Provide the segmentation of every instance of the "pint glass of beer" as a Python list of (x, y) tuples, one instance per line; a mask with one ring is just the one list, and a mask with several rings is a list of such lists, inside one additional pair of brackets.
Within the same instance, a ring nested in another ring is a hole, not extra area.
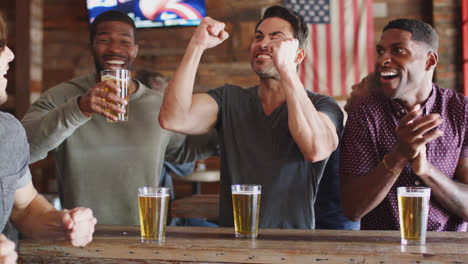
[(420, 245), (425, 244), (426, 239), (427, 221), (428, 216), (430, 195), (431, 189), (427, 187), (398, 187), (397, 190), (401, 238), (401, 244), (407, 245), (405, 244)]
[[(118, 104), (119, 107), (125, 107), (125, 113), (120, 113), (112, 110), (106, 107), (106, 111), (117, 117), (117, 122), (124, 122), (128, 121), (128, 113), (129, 109), (128, 100), (129, 95), (128, 88), (129, 90), (130, 80), (129, 71), (125, 69), (109, 69), (100, 71), (101, 77), (101, 81), (111, 81), (117, 84), (121, 91), (117, 95), (127, 101), (127, 105), (123, 106), (123, 105)], [(114, 91), (105, 87), (105, 92), (112, 92)], [(108, 118), (107, 119), (108, 122), (115, 122)]]
[(232, 192), (233, 209), (235, 230), (235, 236), (238, 237), (252, 238), (256, 238), (258, 233), (258, 224), (260, 208), (261, 190), (261, 185), (247, 185), (237, 184), (231, 186)]
[(138, 189), (139, 212), (141, 235), (141, 241), (145, 243), (152, 243), (165, 242), (166, 222), (168, 210), (169, 200), (170, 199), (169, 188), (157, 187), (142, 187)]

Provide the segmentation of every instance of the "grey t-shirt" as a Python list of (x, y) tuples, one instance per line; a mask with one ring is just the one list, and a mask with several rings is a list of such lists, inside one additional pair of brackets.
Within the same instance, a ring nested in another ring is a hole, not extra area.
[[(260, 184), (262, 189), (259, 226), (263, 228), (286, 228), (313, 229), (315, 225), (313, 204), (315, 199), (319, 182), (322, 176), (326, 160), (313, 163), (306, 161), (294, 140), (289, 130), (287, 105), (283, 104), (267, 116), (264, 112), (258, 96), (258, 86), (246, 89), (230, 84), (207, 92), (218, 103), (218, 117), (216, 126), (221, 146), (220, 226), (233, 226), (232, 202), (230, 184)], [(335, 125), (339, 134), (342, 128), (343, 115), (337, 103), (330, 97), (307, 91), (308, 95), (317, 110), (328, 115)]]
[[(5, 227), (9, 219), (13, 205), (15, 192), (18, 189), (25, 186), (31, 181), (31, 176), (28, 165), (29, 157), (29, 147), (24, 129), (19, 121), (15, 117), (8, 113), (0, 112), (0, 186), (1, 190), (0, 213), (0, 231), (4, 232)], [(12, 236), (6, 232), (7, 237), (14, 240)]]

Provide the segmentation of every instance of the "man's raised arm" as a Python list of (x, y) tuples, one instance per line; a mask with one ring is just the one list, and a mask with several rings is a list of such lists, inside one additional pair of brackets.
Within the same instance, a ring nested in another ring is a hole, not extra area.
[(187, 134), (200, 134), (208, 132), (216, 123), (218, 111), (218, 107), (215, 101), (208, 94), (200, 94), (192, 95), (193, 91), (195, 77), (197, 69), (204, 51), (209, 48), (215, 47), (228, 38), (228, 33), (224, 30), (225, 24), (207, 17), (205, 17), (197, 28), (187, 48), (183, 58), (168, 86), (164, 97), (163, 104), (160, 111), (159, 120), (161, 127), (170, 130)]

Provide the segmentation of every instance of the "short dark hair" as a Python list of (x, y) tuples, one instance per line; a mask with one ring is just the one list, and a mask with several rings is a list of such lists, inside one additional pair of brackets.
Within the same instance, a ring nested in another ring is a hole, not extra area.
[(307, 43), (308, 31), (308, 27), (306, 23), (302, 17), (296, 12), (290, 9), (280, 6), (274, 6), (267, 8), (261, 20), (256, 24), (255, 31), (258, 27), (265, 19), (270, 18), (277, 17), (288, 21), (292, 28), (294, 37), (299, 40), (299, 45), (301, 48), (305, 48)]
[(407, 31), (412, 33), (411, 40), (415, 41), (419, 41), (427, 44), (431, 49), (433, 51), (437, 53), (438, 49), (438, 36), (434, 28), (428, 24), (419, 20), (413, 19), (405, 19), (401, 18), (403, 19), (398, 19), (390, 21), (384, 28), (382, 32), (391, 29), (399, 29)]
[(2, 13), (0, 13), (0, 52), (2, 52), (7, 44), (7, 38), (8, 33), (6, 23), (3, 17)]
[(100, 14), (95, 18), (90, 26), (90, 43), (92, 44), (94, 40), (97, 28), (98, 25), (103, 22), (108, 21), (117, 21), (129, 24), (132, 28), (134, 33), (134, 42), (136, 43), (137, 39), (137, 35), (136, 28), (134, 21), (126, 14), (120, 11), (114, 10), (109, 10), (111, 11), (107, 11)]

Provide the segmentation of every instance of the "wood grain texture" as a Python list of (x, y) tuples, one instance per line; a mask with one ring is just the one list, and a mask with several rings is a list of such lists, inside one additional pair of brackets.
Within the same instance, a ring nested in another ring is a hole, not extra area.
[(401, 246), (399, 231), (357, 231), (311, 230), (261, 229), (257, 240), (235, 239), (233, 228), (173, 227), (168, 227), (166, 240), (162, 245), (140, 243), (139, 226), (98, 226), (93, 242), (84, 248), (73, 248), (64, 241), (36, 241), (26, 240), (20, 241), (20, 253), (23, 263), (466, 263), (468, 259), (468, 234), (451, 232), (428, 232), (426, 246)]

